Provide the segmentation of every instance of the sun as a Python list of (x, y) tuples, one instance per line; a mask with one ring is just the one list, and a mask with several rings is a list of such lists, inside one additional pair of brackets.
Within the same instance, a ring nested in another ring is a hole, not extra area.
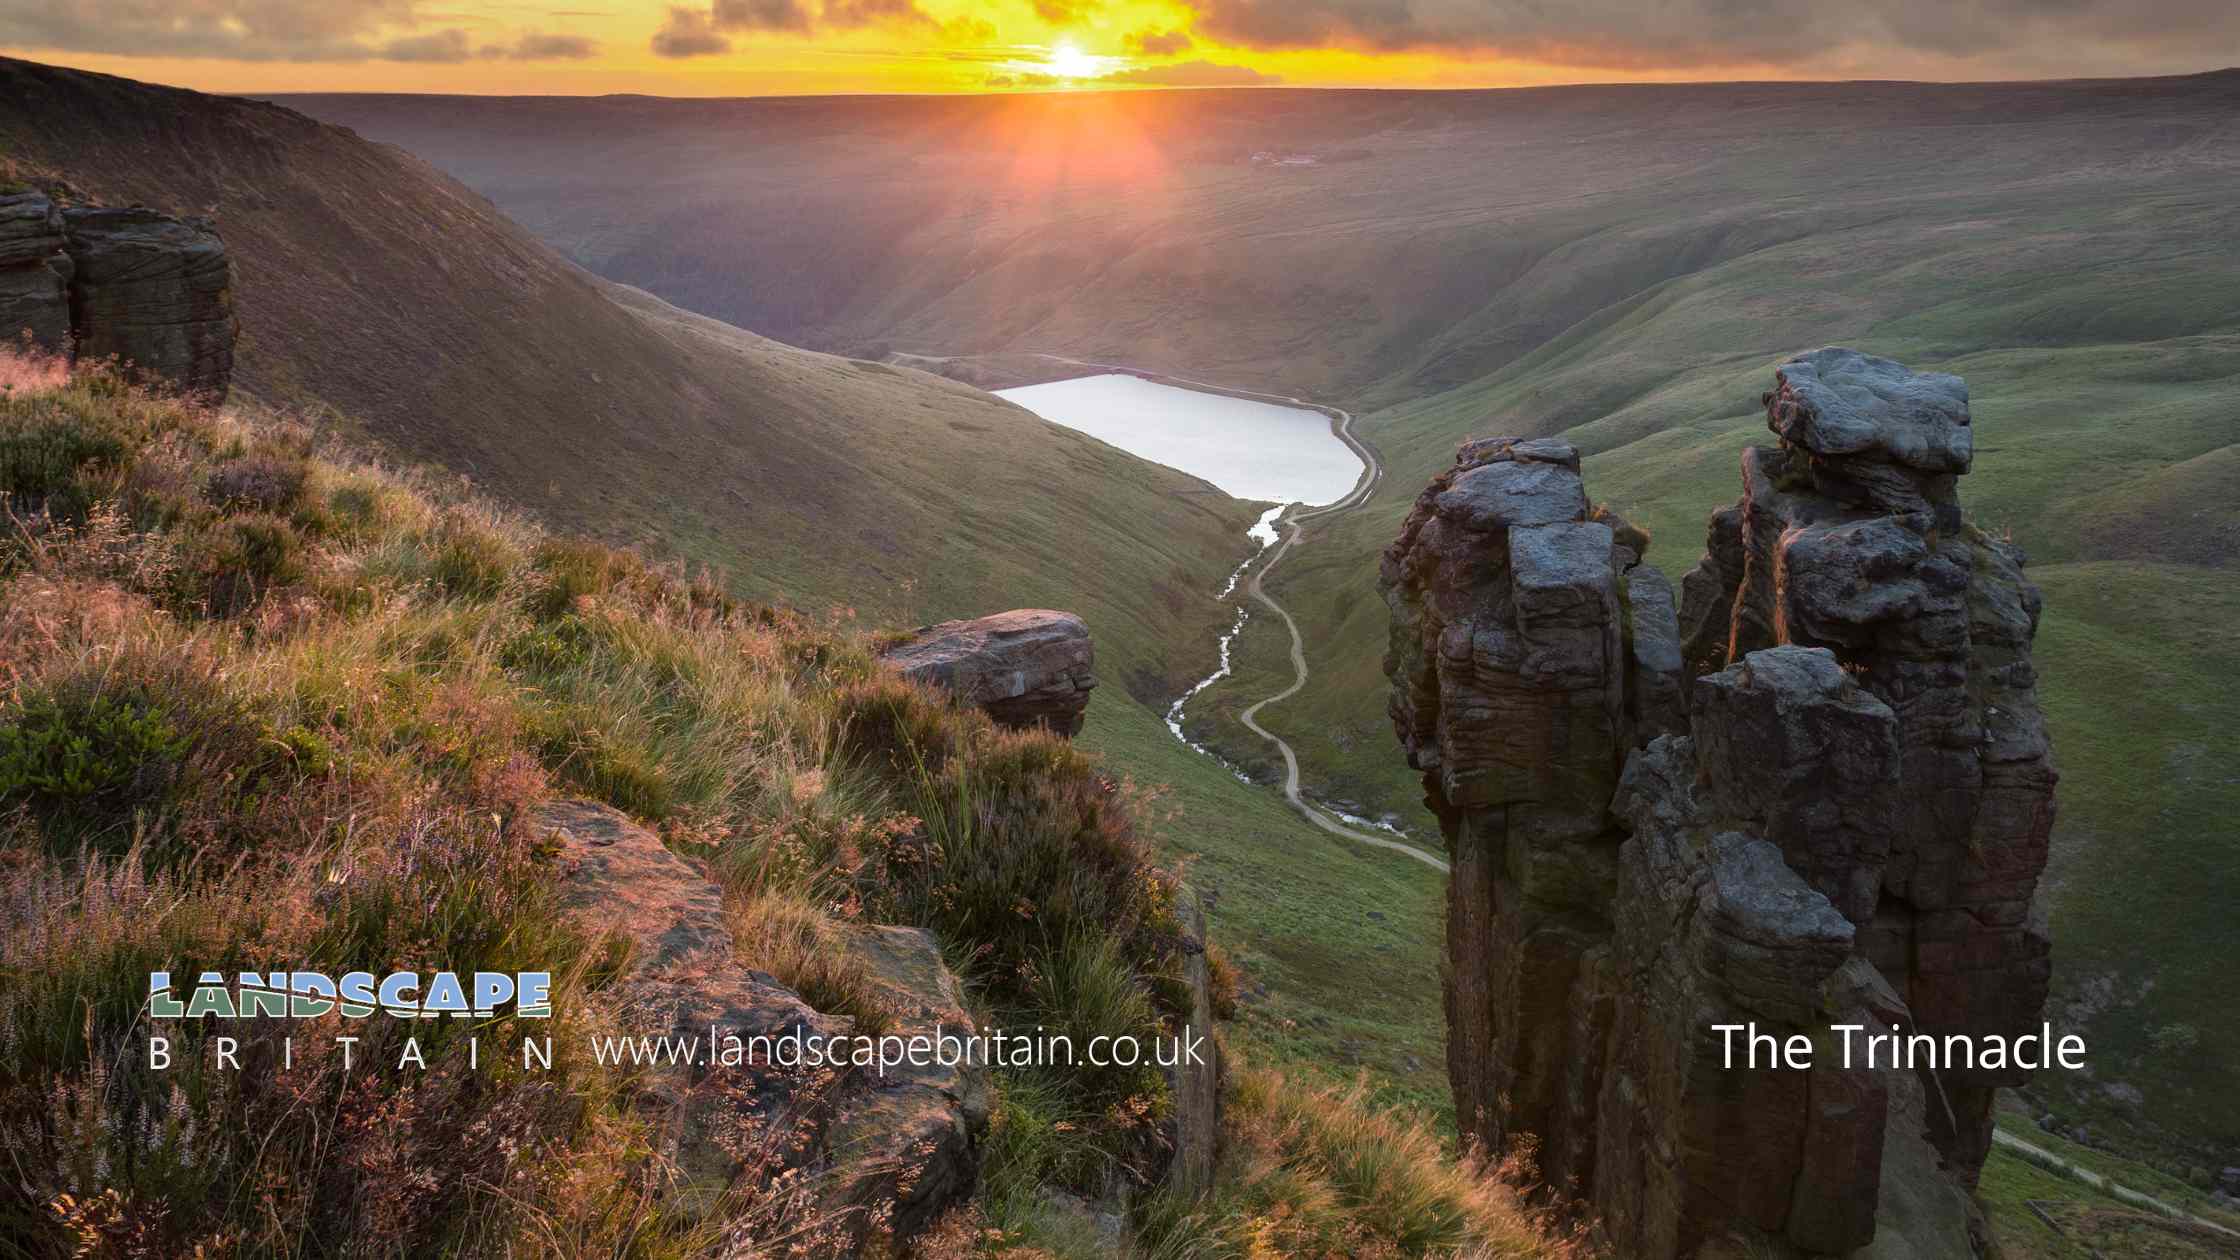
[(1103, 59), (1085, 53), (1071, 41), (1062, 41), (1052, 48), (1046, 59), (1047, 72), (1060, 78), (1075, 79), (1095, 77), (1103, 71)]

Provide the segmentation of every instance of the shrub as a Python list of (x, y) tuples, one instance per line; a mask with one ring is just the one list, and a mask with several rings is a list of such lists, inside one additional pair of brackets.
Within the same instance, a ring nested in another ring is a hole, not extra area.
[(182, 593), (184, 601), (215, 617), (231, 617), (251, 609), (272, 589), (302, 581), (301, 541), (288, 520), (265, 514), (246, 514), (225, 520), (199, 539), (199, 546), (182, 557), (190, 585)]
[(95, 496), (80, 480), (87, 468), (122, 465), (127, 447), (119, 433), (39, 399), (0, 400), (0, 491), (9, 497), (18, 516), (45, 513), (64, 520), (81, 519)]
[(645, 565), (639, 556), (584, 539), (545, 539), (536, 548), (532, 563), (541, 580), (530, 604), (532, 613), (541, 618), (556, 618), (573, 609), (579, 599), (600, 597), (619, 585), (644, 577)]
[(872, 1035), (885, 1031), (893, 1015), (884, 1005), (861, 953), (848, 948), (847, 926), (798, 893), (772, 891), (753, 896), (732, 915), (738, 961), (766, 972), (793, 990), (818, 1011), (852, 1017), (857, 1034)]
[(306, 464), (300, 459), (285, 459), (268, 456), (234, 458), (210, 473), (203, 490), (205, 500), (223, 511), (249, 511), (261, 513), (281, 513), (293, 507), (302, 496), (307, 474)]
[(26, 803), (58, 853), (87, 847), (120, 854), (139, 837), (150, 846), (152, 859), (175, 858), (178, 824), (190, 809), (208, 824), (224, 811), (222, 802), (246, 785), (242, 770), (259, 758), (263, 729), (203, 663), (149, 646), (127, 647), (110, 659), (84, 662), (28, 685), (0, 714), (0, 800)]
[(1213, 1187), (1193, 1199), (1167, 1191), (1154, 1196), (1142, 1212), (1144, 1252), (1162, 1260), (1246, 1260), (1266, 1255), (1468, 1257), (1477, 1260), (1562, 1260), (1589, 1254), (1582, 1240), (1556, 1236), (1544, 1216), (1522, 1206), (1516, 1188), (1529, 1181), (1529, 1167), (1520, 1160), (1483, 1168), (1447, 1157), (1437, 1131), (1412, 1112), (1373, 1106), (1365, 1082), (1344, 1088), (1310, 1086), (1264, 1069), (1233, 1072), (1224, 1108), (1224, 1142)]
[(0, 732), (0, 798), (24, 798), (39, 806), (81, 802), (104, 795), (128, 804), (150, 801), (160, 797), (192, 739), (180, 731), (165, 710), (142, 696), (95, 695), (73, 705), (50, 695), (31, 698)]
[(438, 589), (454, 597), (477, 600), (494, 599), (505, 587), (523, 561), (519, 549), (494, 526), (457, 513), (447, 517), (431, 541), (432, 552), (427, 571)]

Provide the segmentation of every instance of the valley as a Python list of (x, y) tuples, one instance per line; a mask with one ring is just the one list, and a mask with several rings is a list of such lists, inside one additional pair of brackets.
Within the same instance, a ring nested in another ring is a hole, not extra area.
[[(301, 107), (406, 147), (467, 182), (591, 270), (787, 339), (871, 357), (969, 356), (981, 385), (1032, 384), (1036, 354), (1118, 364), (1344, 406), (1390, 470), (1359, 511), (1318, 523), (1266, 585), (1298, 622), (1310, 683), (1254, 717), (1293, 749), (1312, 795), (1431, 836), (1384, 719), (1386, 612), (1368, 579), (1414, 493), (1467, 435), (1561, 435), (1581, 446), (1596, 492), (1654, 536), (1652, 558), (1676, 574), (1695, 561), (1707, 512), (1731, 500), (1740, 449), (1766, 438), (1756, 402), (1770, 364), (1813, 344), (1843, 343), (1968, 377), (1983, 438), (1970, 503), (1977, 522), (2022, 544), (2049, 606), (2040, 647), (2063, 789), (2049, 889), (2059, 1012), (2103, 1050), (2093, 1077), (2047, 1093), (2042, 1107), (2128, 1148), (2186, 1162), (2240, 1140), (2231, 1080), (2240, 1025), (2222, 993), (2232, 935), (2234, 782), (2211, 751), (2240, 716), (2228, 590), (2240, 519), (2234, 422), (2240, 389), (2240, 71), (2154, 79), (1951, 85), (1894, 83), (1585, 87), (1486, 92), (1216, 92), (900, 102), (301, 98)], [(1256, 616), (1237, 640), (1236, 672), (1194, 700), (1191, 735), (1269, 783), (1283, 780), (1282, 759), (1239, 718), (1295, 679), (1281, 622)], [(1256, 152), (1315, 152), (1315, 165), (1254, 163)]]
[[(2233, 1224), (2240, 1018), (2225, 999), (2240, 899), (2240, 76), (1956, 85), (1810, 82), (1450, 91), (1052, 92), (952, 99), (290, 96), (280, 104), (197, 94), (0, 58), (0, 193), (60, 204), (152, 205), (222, 231), (234, 286), (223, 312), (240, 330), (232, 412), (201, 416), (92, 373), (0, 396), (26, 494), (103, 492), (138, 511), (118, 546), (189, 557), (126, 571), (103, 531), (108, 517), (21, 529), (25, 550), (0, 582), (124, 602), (130, 622), (211, 662), (249, 662), (286, 774), (321, 780), (330, 763), (306, 737), (330, 729), (395, 780), (502, 834), (565, 787), (659, 828), (648, 851), (733, 863), (758, 914), (769, 878), (799, 901), (757, 946), (820, 1013), (860, 996), (812, 964), (863, 897), (948, 937), (950, 980), (1023, 1016), (1057, 992), (1137, 1025), (1145, 992), (1179, 1011), (1235, 976), (1225, 1034), (1252, 1072), (1310, 1089), (1353, 1082), (1411, 1134), (1482, 1134), (1520, 987), (1461, 997), (1441, 976), (1497, 974), (1493, 938), (1463, 940), (1520, 904), (1576, 912), (1537, 1000), (1634, 1003), (1633, 1080), (1687, 1037), (1652, 996), (1723, 1000), (1734, 977), (1650, 968), (1612, 988), (1615, 958), (1690, 951), (1686, 914), (1664, 902), (1728, 842), (1695, 844), (1723, 774), (1675, 744), (1624, 759), (1665, 777), (1656, 808), (1599, 780), (1655, 721), (1642, 704), (1654, 612), (1631, 593), (1638, 551), (1676, 580), (1729, 533), (1746, 449), (1771, 442), (1771, 368), (1839, 342), (1965, 380), (1966, 503), (1920, 527), (1974, 596), (1889, 594), (1903, 629), (1842, 660), (1824, 693), (1872, 715), (1872, 672), (1950, 666), (1978, 620), (2020, 655), (1935, 679), (1970, 714), (2008, 710), (2028, 796), (1902, 815), (1913, 852), (1964, 853), (2020, 882), (1959, 903), (1931, 875), (1869, 874), (1844, 998), (1873, 1005), (1858, 972), (1895, 977), (1904, 1001), (2001, 1018), (2046, 973), (2048, 1025), (2093, 1048), (2086, 1068), (2016, 1081), (1957, 1080), (1983, 1206), (2018, 1255), (2088, 1255), (2169, 1214), (2171, 1232), (2214, 1250)], [(980, 717), (891, 684), (908, 627), (1011, 608), (1051, 608), (1094, 637), (1095, 703), (1050, 732), (991, 732)], [(1114, 1146), (1056, 1155), (1019, 1136), (1077, 1132), (1062, 1104), (1009, 1084), (990, 1129), (991, 1218), (1049, 1228), (1047, 1186), (1111, 1184), (1140, 1094), (1090, 1120)], [(1484, 798), (1407, 762), (1493, 777), (1561, 771), (1578, 867), (1538, 867)], [(1693, 1123), (1686, 1111), (1555, 1080), (1580, 1101), (1545, 1129), (1559, 1180), (1593, 1165), (1594, 1107), (1649, 1137)], [(324, 845), (342, 813), (280, 819), (261, 792), (266, 760), (213, 768), (199, 802)], [(1510, 527), (1623, 540), (1528, 603)], [(1470, 517), (1467, 474), (1569, 479), (1548, 520)], [(1627, 836), (1657, 835), (1670, 879), (1610, 880), (1597, 865)], [(1540, 1040), (1602, 1064), (1603, 1016), (1546, 1019)], [(1574, 657), (1511, 672), (1483, 665), (1547, 627)], [(1823, 529), (1835, 489), (1789, 518), (1760, 503), (1763, 537)], [(1755, 1223), (1852, 1240), (1857, 1220), (1832, 1225), (1782, 1201)], [(1785, 465), (1749, 487), (1794, 499), (1825, 470)], [(331, 681), (308, 644), (349, 635), (358, 662)], [(308, 696), (381, 692), (361, 726)], [(229, 489), (254, 459), (311, 485)], [(1804, 1200), (1865, 1201), (1832, 1165)], [(1156, 904), (1123, 933), (1089, 906)], [(959, 884), (933, 887), (910, 864), (955, 861)]]

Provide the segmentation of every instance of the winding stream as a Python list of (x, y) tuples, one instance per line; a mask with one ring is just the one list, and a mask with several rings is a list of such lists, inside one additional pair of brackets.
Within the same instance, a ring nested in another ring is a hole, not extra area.
[[(1177, 378), (1172, 384), (1114, 365), (1044, 357), (1108, 374), (998, 392), (1055, 424), (1083, 431), (1139, 456), (1199, 476), (1236, 497), (1274, 503), (1248, 534), (1261, 546), (1233, 572), (1218, 598), (1231, 598), (1242, 584), (1248, 596), (1281, 618), (1289, 635), (1294, 680), (1289, 687), (1246, 708), (1238, 720), (1277, 749), (1285, 762), (1284, 798), (1304, 819), (1325, 832), (1367, 846), (1399, 853), (1444, 873), (1450, 868), (1445, 859), (1397, 838), (1399, 830), (1342, 814), (1335, 818), (1303, 797), (1296, 751), (1256, 719), (1261, 709), (1289, 698), (1306, 686), (1310, 673), (1297, 623), (1264, 589), (1263, 579), (1300, 540), (1305, 521), (1352, 510), (1366, 500), (1384, 471), (1372, 452), (1351, 434), (1351, 413), (1286, 396), (1229, 390)], [(1224, 758), (1187, 738), (1183, 725), (1186, 704), (1206, 688), (1232, 674), (1232, 646), (1249, 619), (1249, 603), (1241, 600), (1236, 618), (1219, 642), (1219, 667), (1176, 701), (1165, 716), (1168, 729), (1181, 743), (1227, 767), (1240, 781), (1252, 781)]]

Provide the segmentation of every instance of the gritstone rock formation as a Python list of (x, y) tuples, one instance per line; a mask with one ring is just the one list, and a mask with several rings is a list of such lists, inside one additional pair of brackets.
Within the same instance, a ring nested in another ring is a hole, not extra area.
[(906, 678), (941, 685), (963, 702), (983, 709), (1000, 725), (1018, 730), (1041, 726), (1071, 737), (1083, 728), (1090, 690), (1097, 684), (1093, 674), (1093, 647), (1086, 624), (1075, 613), (1022, 608), (972, 620), (951, 621), (921, 628), (909, 639), (884, 653)]
[(112, 357), (180, 388), (221, 399), (230, 386), (237, 329), (231, 301), (231, 267), (223, 243), (207, 220), (175, 218), (144, 209), (59, 208), (42, 192), (21, 192), (0, 197), (0, 336), (11, 342), (27, 333), (34, 344), (54, 352), (69, 349), (79, 357)]
[[(712, 1201), (734, 1183), (774, 1184), (796, 1169), (812, 1174), (791, 1180), (799, 1193), (817, 1196), (822, 1233), (800, 1242), (809, 1254), (853, 1254), (876, 1234), (908, 1239), (974, 1190), (993, 1097), (984, 1062), (953, 1066), (903, 1064), (880, 1074), (856, 1069), (771, 1063), (758, 1056), (751, 1063), (675, 1066), (647, 1075), (641, 1102), (659, 1122), (660, 1142), (686, 1180), (674, 1191)], [(631, 963), (619, 987), (625, 1024), (636, 1034), (708, 1040), (712, 1026), (739, 1038), (835, 1037), (854, 1031), (850, 1017), (819, 1013), (773, 977), (744, 967), (735, 956), (719, 889), (693, 863), (667, 849), (657, 836), (608, 806), (584, 800), (540, 806), (536, 821), (555, 841), (566, 878), (562, 909), (594, 934), (619, 933), (633, 944)], [(885, 1033), (902, 1037), (964, 1034), (974, 1026), (931, 934), (913, 927), (865, 926), (852, 946), (868, 964), (879, 1002), (891, 1015)]]
[[(1448, 921), (1450, 1072), (1464, 1133), (1495, 1148), (1529, 1136), (1549, 1184), (1577, 1198), (1619, 1254), (1647, 1258), (1724, 1254), (1736, 1245), (1775, 1255), (1968, 1255), (1968, 1192), (1988, 1148), (1993, 1091), (2024, 1079), (2012, 1070), (1903, 1071), (1846, 1060), (1833, 1024), (1982, 1037), (2034, 1031), (2048, 981), (2048, 941), (2030, 910), (2052, 820), (2053, 774), (2028, 657), (2039, 603), (2015, 552), (1963, 523), (1954, 486), (1971, 453), (1964, 383), (1845, 350), (1822, 350), (1786, 363), (1765, 403), (1780, 446), (1746, 453), (1744, 500), (1713, 515), (1708, 553), (1684, 581), (1677, 610), (1669, 582), (1638, 558), (1645, 540), (1588, 504), (1572, 448), (1555, 441), (1477, 440), (1425, 491), (1384, 560), (1381, 584), (1393, 613), (1391, 717), (1453, 850)], [(1720, 1024), (1813, 1039), (1810, 1069), (1727, 1067)]]
[(27, 333), (36, 345), (57, 350), (68, 342), (70, 329), (69, 284), (72, 266), (65, 250), (61, 216), (49, 198), (40, 193), (19, 193), (0, 196), (0, 341), (12, 342)]

